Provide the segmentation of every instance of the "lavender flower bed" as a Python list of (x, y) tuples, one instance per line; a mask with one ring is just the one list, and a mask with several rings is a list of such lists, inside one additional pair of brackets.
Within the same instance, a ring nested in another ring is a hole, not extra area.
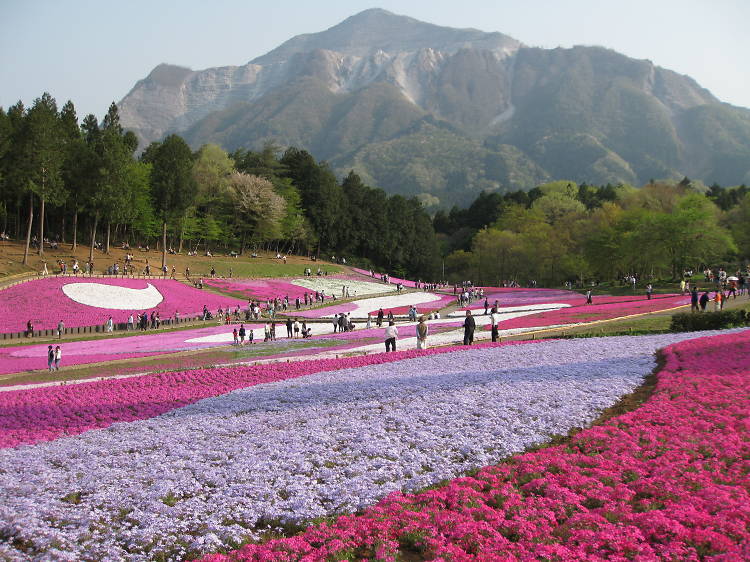
[(74, 278), (67, 277), (33, 280), (0, 291), (0, 332), (16, 332), (25, 330), (27, 321), (31, 319), (36, 329), (54, 329), (61, 320), (69, 327), (103, 325), (110, 315), (118, 323), (126, 322), (130, 313), (157, 310), (162, 318), (173, 317), (176, 311), (185, 316), (201, 313), (204, 304), (213, 311), (219, 308), (242, 306), (244, 301), (199, 290), (171, 279), (156, 279), (150, 280), (124, 279)]
[(258, 534), (271, 521), (303, 521), (314, 517), (357, 510), (396, 490), (413, 490), (499, 460), (547, 438), (593, 421), (600, 411), (637, 386), (654, 366), (653, 352), (660, 347), (704, 334), (690, 334), (556, 341), (534, 344), (463, 350), (384, 364), (327, 372), (248, 388), (205, 400), (152, 419), (120, 424), (65, 439), (0, 451), (0, 531), (6, 539), (0, 546), (0, 557), (75, 559), (176, 560), (225, 547)]

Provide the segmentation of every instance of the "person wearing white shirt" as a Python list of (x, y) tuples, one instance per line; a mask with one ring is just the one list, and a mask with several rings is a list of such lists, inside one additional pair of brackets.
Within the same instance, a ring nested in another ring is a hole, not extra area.
[(499, 314), (496, 307), (492, 307), (490, 318), (491, 320), (491, 332), (492, 342), (497, 342), (498, 338), (499, 328), (498, 330), (498, 325), (500, 318)]
[(388, 326), (385, 329), (385, 342), (386, 352), (392, 351), (396, 352), (396, 343), (398, 336), (398, 330), (396, 326), (394, 321), (390, 321)]

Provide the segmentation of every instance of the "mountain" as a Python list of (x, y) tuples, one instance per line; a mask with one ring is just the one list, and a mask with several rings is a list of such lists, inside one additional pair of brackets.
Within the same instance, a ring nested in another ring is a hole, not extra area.
[(691, 178), (723, 184), (750, 183), (750, 110), (723, 104), (690, 78), (601, 47), (543, 49), (528, 47), (504, 34), (437, 26), (375, 8), (353, 16), (328, 30), (294, 37), (268, 53), (243, 65), (197, 70), (161, 64), (131, 90), (119, 104), (122, 124), (137, 133), (143, 145), (176, 131), (194, 147), (213, 141), (230, 150), (241, 148), (258, 149), (268, 142), (308, 149), (316, 158), (327, 160), (341, 175), (353, 168), (369, 183), (390, 192), (419, 197), (428, 205), (467, 204), (482, 190), (524, 190), (552, 178), (599, 183), (644, 183), (653, 178)]

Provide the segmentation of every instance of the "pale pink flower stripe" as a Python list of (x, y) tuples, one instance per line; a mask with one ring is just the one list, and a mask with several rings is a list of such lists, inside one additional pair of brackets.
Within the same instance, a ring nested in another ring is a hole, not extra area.
[(174, 280), (164, 279), (143, 280), (139, 279), (122, 279), (61, 277), (32, 280), (0, 291), (0, 333), (25, 331), (27, 320), (32, 320), (35, 329), (54, 329), (61, 319), (67, 328), (83, 326), (104, 325), (110, 315), (115, 323), (125, 323), (131, 313), (144, 310), (115, 310), (84, 305), (74, 301), (65, 295), (62, 290), (63, 286), (70, 283), (96, 283), (136, 289), (145, 289), (151, 283), (165, 298), (158, 306), (146, 310), (149, 314), (152, 310), (159, 311), (162, 319), (174, 316), (175, 312), (179, 312), (182, 317), (199, 314), (205, 304), (214, 314), (218, 308), (243, 306), (245, 301), (196, 289)]
[[(127, 379), (97, 381), (69, 386), (38, 388), (0, 393), (0, 448), (53, 440), (63, 436), (83, 433), (88, 430), (107, 427), (114, 423), (150, 418), (200, 400), (250, 386), (307, 375), (312, 373), (386, 363), (431, 354), (441, 354), (466, 349), (460, 346), (422, 351), (412, 350), (336, 359), (323, 359), (293, 362), (279, 362), (260, 365), (202, 369), (146, 375)], [(475, 346), (486, 347), (511, 344), (490, 344)]]
[(704, 560), (740, 561), (750, 558), (750, 330), (739, 333), (684, 341), (664, 349), (665, 364), (659, 375), (655, 393), (641, 408), (579, 433), (570, 443), (516, 456), (508, 463), (483, 468), (475, 477), (458, 478), (438, 489), (416, 494), (394, 493), (360, 515), (342, 516), (330, 524), (313, 525), (298, 536), (247, 546), (228, 555), (206, 556), (204, 562), (248, 560), (271, 561), (354, 559), (394, 560), (405, 554), (422, 559), (455, 560)]

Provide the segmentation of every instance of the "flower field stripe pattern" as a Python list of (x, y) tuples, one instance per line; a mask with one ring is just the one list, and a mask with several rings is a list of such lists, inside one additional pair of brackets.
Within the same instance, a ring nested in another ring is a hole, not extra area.
[(204, 557), (203, 562), (251, 560), (277, 561), (375, 558), (385, 560), (416, 551), (422, 559), (459, 560), (714, 560), (733, 561), (748, 560), (750, 549), (750, 330), (743, 331), (685, 341), (666, 348), (654, 395), (640, 408), (578, 433), (570, 443), (520, 455), (501, 465), (484, 467), (473, 477), (459, 478), (442, 487), (417, 494), (394, 493), (359, 516), (342, 516), (331, 524), (310, 526), (302, 535), (248, 546), (229, 554)]
[[(55, 329), (61, 319), (67, 328), (86, 326), (103, 325), (110, 315), (116, 323), (125, 323), (131, 313), (155, 310), (159, 312), (162, 319), (173, 317), (176, 311), (183, 317), (201, 313), (204, 304), (214, 313), (219, 307), (226, 308), (246, 305), (245, 301), (200, 290), (171, 279), (151, 279), (147, 280), (133, 279), (79, 278), (62, 277), (32, 280), (0, 291), (0, 333), (25, 331), (27, 321), (32, 319), (35, 329)], [(147, 309), (134, 308), (130, 310), (85, 305), (69, 298), (63, 291), (64, 285), (89, 283), (147, 291), (149, 284), (164, 297), (157, 306)]]
[(335, 274), (327, 276), (318, 276), (295, 278), (233, 279), (210, 279), (204, 280), (205, 284), (220, 290), (232, 293), (241, 294), (247, 298), (265, 300), (288, 297), (292, 301), (297, 298), (303, 299), (304, 295), (324, 290), (326, 298), (330, 299), (334, 295), (340, 299), (342, 295), (342, 286), (349, 287), (351, 296), (391, 292), (396, 290), (396, 286), (380, 283), (375, 280), (365, 279), (358, 275)]
[(573, 306), (551, 311), (544, 311), (534, 315), (514, 318), (504, 321), (501, 316), (500, 328), (504, 329), (534, 327), (543, 327), (549, 325), (554, 325), (593, 322), (601, 320), (607, 320), (621, 317), (673, 309), (689, 304), (689, 297), (679, 296), (648, 300), (644, 299), (633, 301), (616, 302), (605, 304), (586, 306)]
[[(393, 362), (418, 356), (451, 353), (462, 348), (446, 347), (419, 351), (413, 350), (338, 359), (325, 359), (285, 363), (268, 363), (261, 365), (200, 369), (187, 371), (151, 374), (128, 379), (95, 381), (73, 386), (58, 386), (0, 393), (0, 448), (51, 440), (109, 426), (115, 423), (147, 419), (201, 400), (258, 384), (299, 377), (322, 371), (344, 369)], [(513, 342), (513, 344), (481, 344), (482, 348), (520, 344), (525, 342)]]
[(3, 535), (9, 538), (0, 554), (12, 559), (17, 544), (43, 559), (61, 551), (76, 559), (180, 559), (249, 538), (257, 538), (269, 521), (298, 521), (362, 509), (394, 491), (417, 489), (499, 460), (554, 435), (593, 421), (601, 410), (638, 385), (654, 365), (653, 350), (686, 336), (663, 335), (609, 340), (569, 340), (520, 345), (466, 348), (448, 353), (423, 354), (393, 362), (368, 364), (255, 386), (204, 400), (151, 419), (113, 425), (109, 428), (51, 442), (0, 451), (0, 521), (4, 521)]

